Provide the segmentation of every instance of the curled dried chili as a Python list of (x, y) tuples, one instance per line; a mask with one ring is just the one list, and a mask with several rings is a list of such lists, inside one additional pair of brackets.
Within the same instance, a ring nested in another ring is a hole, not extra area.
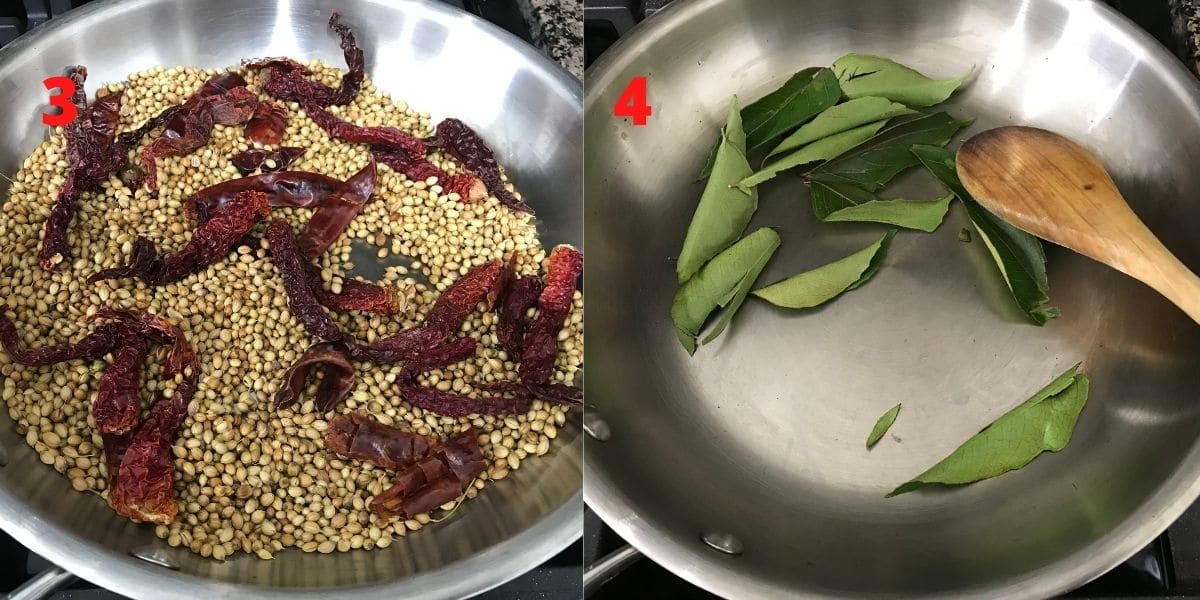
[(210, 138), (213, 127), (218, 124), (229, 125), (244, 123), (252, 116), (259, 103), (258, 98), (243, 86), (231, 88), (220, 93), (199, 98), (193, 106), (184, 108), (174, 115), (168, 127), (178, 119), (183, 125), (177, 136), (170, 136), (165, 133), (142, 149), (139, 160), (145, 175), (145, 184), (149, 190), (157, 190), (157, 173), (155, 159), (163, 157), (185, 155), (204, 146)]
[(357, 45), (354, 35), (348, 27), (340, 23), (340, 16), (336, 12), (331, 15), (328, 26), (341, 37), (341, 45), (347, 65), (347, 72), (343, 77), (337, 90), (305, 78), (309, 70), (293, 60), (275, 58), (245, 63), (248, 68), (265, 68), (267, 73), (263, 88), (271, 96), (280, 99), (301, 102), (307, 101), (322, 106), (349, 104), (359, 92), (365, 75), (365, 61), (363, 52)]
[(377, 177), (377, 171), (374, 159), (369, 159), (368, 164), (356, 174), (348, 179), (340, 191), (319, 204), (299, 237), (298, 245), (303, 255), (310, 259), (320, 256), (338, 238), (370, 198), (374, 190)]
[(113, 353), (113, 359), (100, 379), (97, 395), (92, 405), (92, 414), (98, 430), (103, 434), (124, 434), (130, 432), (137, 425), (140, 415), (140, 399), (139, 394), (140, 372), (149, 354), (149, 341), (144, 335), (123, 335), (119, 346)]
[(183, 135), (190, 115), (200, 101), (205, 98), (222, 94), (236, 87), (246, 88), (247, 83), (242, 76), (231, 71), (226, 71), (211, 77), (179, 107), (177, 113), (166, 122), (163, 133), (163, 137), (179, 137)]
[(426, 181), (431, 177), (435, 177), (446, 193), (458, 193), (462, 202), (473, 202), (487, 197), (487, 189), (483, 182), (469, 173), (461, 173), (451, 176), (424, 158), (413, 158), (405, 151), (387, 148), (372, 148), (372, 155), (376, 160), (403, 174), (411, 181)]
[(324, 376), (318, 387), (316, 402), (317, 409), (323, 413), (334, 409), (355, 387), (355, 370), (343, 345), (329, 342), (320, 342), (310, 347), (284, 374), (284, 382), (273, 400), (277, 407), (291, 406), (297, 403), (305, 387), (307, 378), (311, 371), (319, 367), (323, 370)]
[(520, 374), (523, 381), (532, 384), (544, 384), (550, 378), (558, 351), (557, 335), (571, 311), (577, 280), (583, 272), (583, 256), (578, 250), (568, 245), (559, 245), (552, 250), (548, 260), (545, 285), (538, 299), (539, 314), (529, 326), (522, 343)]
[(475, 356), (478, 343), (473, 338), (464, 337), (430, 349), (415, 356), (404, 363), (403, 371), (408, 374), (416, 374), (447, 367), (452, 364), (463, 361)]
[(482, 415), (495, 415), (518, 414), (527, 412), (532, 404), (533, 397), (527, 394), (522, 394), (513, 396), (480, 394), (476, 399), (459, 393), (441, 391), (434, 388), (423, 386), (414, 379), (403, 377), (396, 380), (396, 384), (404, 400), (416, 407), (442, 416), (463, 417), (477, 414)]
[(231, 161), (240, 174), (246, 175), (260, 169), (266, 173), (286, 171), (294, 161), (304, 154), (305, 149), (300, 147), (282, 147), (272, 151), (252, 148), (238, 153), (231, 157)]
[(251, 141), (266, 145), (274, 145), (280, 143), (286, 130), (289, 119), (289, 115), (286, 107), (274, 102), (260, 102), (253, 114), (246, 123), (244, 130), (244, 136)]
[(112, 351), (121, 339), (122, 328), (114, 324), (102, 325), (76, 343), (66, 343), (36, 348), (25, 348), (22, 339), (11, 320), (0, 312), (0, 342), (12, 360), (17, 363), (28, 366), (46, 366), (74, 359), (96, 359)]
[(430, 454), (398, 473), (393, 485), (373, 498), (368, 509), (382, 518), (411, 517), (428, 512), (459, 497), (477, 476), (483, 473), (487, 466), (474, 429), (469, 429), (450, 438), (432, 450)]
[(521, 355), (522, 344), (528, 322), (527, 315), (529, 309), (537, 305), (538, 299), (542, 291), (542, 284), (540, 278), (533, 276), (521, 276), (515, 278), (509, 285), (503, 297), (499, 299), (499, 306), (496, 333), (498, 344), (512, 355)]
[(130, 262), (127, 266), (102, 270), (88, 278), (89, 283), (107, 279), (135, 277), (151, 285), (160, 285), (180, 280), (224, 259), (230, 251), (255, 225), (269, 214), (267, 196), (261, 192), (247, 191), (238, 194), (207, 221), (197, 227), (188, 243), (178, 252), (164, 258), (158, 257), (154, 244), (145, 238), (139, 237), (135, 243)]
[(185, 203), (185, 212), (202, 223), (239, 193), (247, 191), (266, 193), (269, 207), (293, 207), (300, 208), (317, 206), (344, 188), (345, 182), (322, 174), (296, 171), (266, 173), (225, 181), (203, 189), (190, 196)]
[(388, 315), (402, 310), (405, 303), (403, 296), (398, 290), (364, 281), (353, 279), (344, 280), (340, 294), (323, 289), (320, 270), (310, 263), (306, 267), (310, 286), (318, 302), (323, 306), (336, 312), (355, 311), (371, 312)]
[(519, 199), (505, 187), (493, 152), (475, 131), (458, 119), (448, 118), (439, 123), (433, 136), (425, 141), (427, 146), (444, 149), (456, 158), (464, 167), (472, 172), (485, 184), (487, 188), (500, 202), (514, 210), (532, 213), (533, 209)]
[(385, 425), (364, 414), (350, 413), (337, 416), (329, 422), (325, 438), (325, 447), (342, 458), (361, 460), (382, 468), (397, 469), (409, 466), (419, 459), (427, 456), (436, 443), (424, 436)]
[(500, 279), (503, 263), (497, 259), (484, 265), (476, 267), (460, 278), (443, 291), (427, 314), (423, 324), (378, 341), (368, 346), (358, 346), (352, 350), (358, 358), (384, 363), (406, 360), (420, 353), (439, 345), (460, 329), (464, 321)]
[(367, 144), (372, 146), (398, 150), (414, 158), (424, 157), (425, 145), (421, 140), (399, 129), (392, 127), (373, 127), (359, 126), (342, 120), (318, 105), (311, 102), (303, 102), (303, 106), (307, 115), (332, 138), (346, 142)]
[(336, 323), (322, 308), (309, 284), (306, 266), (297, 247), (290, 227), (284, 220), (275, 219), (267, 226), (267, 235), (272, 263), (280, 273), (292, 313), (302, 324), (309, 334), (326, 341), (336, 342), (343, 340), (345, 336)]

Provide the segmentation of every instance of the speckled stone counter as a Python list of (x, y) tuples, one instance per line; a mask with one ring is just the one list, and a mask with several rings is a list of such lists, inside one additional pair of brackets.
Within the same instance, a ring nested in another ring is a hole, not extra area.
[(583, 13), (582, 0), (517, 0), (517, 4), (530, 27), (532, 42), (545, 53), (567, 69), (578, 78), (582, 79), (584, 66), (583, 51)]

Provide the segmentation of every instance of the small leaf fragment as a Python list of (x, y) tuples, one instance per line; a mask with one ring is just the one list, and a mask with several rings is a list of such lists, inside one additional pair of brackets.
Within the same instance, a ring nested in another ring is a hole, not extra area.
[(740, 190), (747, 191), (764, 182), (774, 178), (780, 172), (799, 166), (819, 161), (830, 160), (859, 145), (872, 137), (886, 124), (886, 120), (880, 120), (817, 140), (763, 167), (758, 171), (740, 181), (737, 185)]
[(1038, 326), (1059, 315), (1059, 309), (1045, 305), (1049, 302), (1049, 287), (1044, 253), (1040, 240), (993, 215), (976, 202), (963, 187), (957, 175), (954, 156), (950, 151), (938, 146), (916, 145), (910, 150), (927, 169), (960, 199), (980, 238), (989, 251), (1019, 308)]
[(678, 283), (683, 283), (716, 254), (728, 247), (741, 236), (757, 208), (757, 189), (741, 190), (733, 186), (752, 172), (745, 156), (745, 136), (736, 96), (731, 101), (714, 168), (690, 222), (676, 265)]
[(1009, 411), (961, 445), (948, 456), (918, 476), (894, 489), (887, 497), (899, 495), (931, 484), (960, 485), (993, 477), (1023, 467), (1045, 451), (1057, 452), (1066, 447), (1070, 440), (1079, 415), (1087, 401), (1089, 389), (1089, 380), (1077, 372), (1080, 365), (1076, 364), (1026, 401)]
[(710, 341), (724, 329), (745, 298), (745, 289), (751, 287), (780, 244), (779, 235), (769, 228), (760, 228), (735, 243), (717, 255), (683, 284), (677, 292), (672, 303), (671, 314), (678, 339), (690, 355), (696, 350), (696, 337), (711, 313), (719, 306), (725, 306), (725, 313), (716, 327), (715, 333), (708, 336), (704, 342)]
[(958, 236), (959, 241), (965, 243), (970, 243), (972, 240), (970, 230), (966, 228), (962, 228), (959, 233)]
[[(742, 109), (741, 114), (747, 136), (745, 146), (752, 149), (762, 146), (802, 124), (815, 115), (837, 103), (843, 94), (831, 69), (814, 67), (801, 70), (788, 79), (783, 85), (764, 97)], [(697, 180), (701, 180), (709, 176), (715, 163), (717, 146), (710, 151), (707, 161)]]
[(883, 97), (909, 106), (928, 107), (943, 102), (970, 77), (974, 69), (955, 79), (934, 80), (906, 66), (882, 57), (860, 54), (848, 54), (834, 61), (833, 70), (846, 97), (853, 99), (870, 96)]
[(902, 405), (898, 403), (878, 418), (866, 441), (866, 447), (871, 448), (878, 443), (894, 423), (900, 411)]
[(806, 174), (807, 179), (819, 181), (849, 183), (873, 192), (877, 191), (900, 172), (920, 163), (911, 150), (912, 146), (918, 144), (945, 145), (956, 132), (970, 124), (971, 120), (958, 120), (942, 111), (898, 123), (883, 130), (873, 137), (838, 157), (815, 167)]
[(843, 258), (814, 269), (793, 276), (753, 291), (752, 294), (777, 306), (796, 309), (811, 308), (832, 300), (844, 292), (858, 288), (872, 278), (882, 265), (889, 245), (896, 232), (891, 230), (878, 240), (862, 250)]
[(851, 100), (826, 109), (786, 138), (770, 152), (767, 158), (798, 148), (825, 137), (878, 121), (911, 114), (917, 112), (901, 104), (893, 102), (885, 98), (868, 96)]
[(953, 193), (934, 200), (904, 200), (880, 199), (871, 193), (851, 185), (814, 181), (809, 184), (814, 215), (825, 222), (878, 222), (931, 233), (940, 226), (948, 210)]

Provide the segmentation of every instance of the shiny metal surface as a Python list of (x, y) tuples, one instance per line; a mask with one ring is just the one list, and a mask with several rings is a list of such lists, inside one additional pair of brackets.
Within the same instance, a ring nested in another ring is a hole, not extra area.
[[(227, 66), (253, 56), (287, 55), (342, 64), (341, 53), (325, 22), (335, 7), (354, 30), (366, 54), (369, 74), (379, 87), (438, 118), (459, 116), (482, 133), (542, 220), (544, 243), (581, 243), (582, 92), (579, 82), (520, 40), (487, 23), (438, 2), (280, 0), (276, 2), (135, 0), (91, 3), (54, 20), (0, 51), (0, 100), (6, 108), (7, 126), (0, 131), (0, 172), (11, 174), (46, 134), (38, 118), (47, 98), (41, 81), (70, 64), (86, 63), (91, 86), (155, 65)], [(462, 508), (448, 521), (396, 540), (389, 549), (325, 555), (286, 551), (269, 562), (242, 555), (221, 564), (157, 541), (151, 528), (117, 517), (96, 496), (72, 492), (67, 479), (44, 466), (15, 433), (5, 411), (0, 420), (0, 444), (11, 452), (8, 466), (0, 468), (0, 526), (31, 549), (82, 577), (124, 595), (142, 599), (249, 598), (454, 598), (495, 586), (546, 560), (580, 536), (582, 525), (581, 473), (582, 445), (578, 417), (560, 433), (552, 456), (526, 463)], [(154, 544), (180, 568), (174, 572), (129, 555)]]
[[(825, 64), (850, 51), (883, 54), (935, 75), (952, 76), (976, 64), (978, 78), (948, 105), (954, 114), (979, 118), (966, 134), (1002, 124), (1027, 123), (1061, 132), (1096, 152), (1141, 217), (1187, 265), (1200, 267), (1200, 241), (1193, 233), (1200, 210), (1200, 95), (1193, 77), (1147, 35), (1100, 3), (1065, 0), (994, 1), (697, 0), (675, 3), (621, 40), (586, 75), (585, 209), (589, 284), (587, 397), (611, 428), (611, 440), (587, 444), (585, 498), (614, 529), (649, 557), (700, 586), (727, 597), (906, 596), (1047, 597), (1079, 585), (1122, 561), (1169, 525), (1200, 494), (1200, 403), (1200, 330), (1182, 313), (1143, 285), (1063, 249), (1048, 248), (1051, 295), (1064, 316), (1039, 329), (1017, 314), (982, 244), (956, 240), (967, 219), (957, 207), (935, 235), (900, 233), (882, 271), (869, 284), (817, 310), (793, 313), (750, 300), (721, 339), (689, 358), (673, 336), (668, 310), (675, 290), (673, 262), (703, 185), (693, 182), (721, 125), (730, 94), (757, 99), (802, 67)], [(1091, 399), (1066, 450), (999, 478), (956, 489), (933, 489), (884, 500), (884, 494), (926, 467), (1080, 359), (1093, 382)], [(866, 247), (883, 228), (866, 224), (816, 224), (795, 176), (765, 187), (753, 226), (777, 226), (784, 242), (760, 281), (769, 282)], [(612, 105), (633, 75), (646, 75), (653, 114), (645, 128), (612, 117)], [(906, 407), (884, 441), (868, 452), (863, 443), (876, 418), (898, 401)], [(724, 556), (703, 544), (697, 531), (732, 533), (746, 545), (742, 556)], [(923, 173), (912, 173), (895, 194), (909, 198), (938, 189)]]

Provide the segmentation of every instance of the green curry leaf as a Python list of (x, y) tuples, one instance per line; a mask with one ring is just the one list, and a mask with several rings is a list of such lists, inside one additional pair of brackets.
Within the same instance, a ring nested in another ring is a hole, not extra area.
[(738, 182), (737, 187), (743, 191), (754, 189), (758, 185), (773, 178), (781, 172), (805, 164), (832, 159), (861, 144), (872, 137), (886, 124), (886, 120), (880, 120), (816, 140), (777, 160), (764, 166), (758, 171)]
[(758, 198), (757, 189), (742, 190), (733, 186), (752, 172), (745, 156), (745, 136), (736, 95), (729, 106), (726, 126), (723, 131), (714, 168), (692, 218), (676, 264), (677, 280), (682, 283), (692, 276), (703, 264), (736, 241), (742, 234), (757, 208)]
[(957, 175), (954, 156), (950, 151), (938, 146), (916, 145), (910, 150), (927, 169), (961, 200), (980, 238), (988, 249), (1018, 306), (1035, 324), (1042, 325), (1059, 315), (1059, 309), (1045, 305), (1049, 302), (1049, 287), (1042, 245), (1037, 238), (1009, 224), (987, 211), (972, 198), (962, 185)]
[[(759, 100), (746, 106), (741, 113), (747, 138), (746, 146), (751, 149), (760, 147), (799, 126), (814, 116), (837, 103), (843, 94), (831, 69), (814, 67), (801, 70), (788, 79), (782, 86)], [(698, 179), (708, 177), (715, 163), (718, 148), (714, 146)]]
[(913, 110), (885, 98), (868, 96), (851, 100), (828, 108), (786, 138), (771, 151), (767, 158), (798, 148), (825, 137), (878, 121), (916, 113)]
[(798, 309), (814, 307), (833, 299), (844, 292), (856, 289), (874, 276), (881, 266), (889, 245), (896, 232), (892, 230), (866, 248), (846, 257), (753, 291), (753, 295), (780, 307)]
[(891, 427), (895, 421), (901, 408), (901, 404), (898, 403), (878, 418), (866, 441), (866, 447), (870, 448), (877, 444)]
[(945, 145), (956, 132), (970, 124), (971, 120), (958, 120), (943, 112), (937, 112), (902, 122), (889, 127), (838, 157), (813, 168), (806, 175), (807, 179), (832, 183), (849, 183), (873, 192), (878, 190), (899, 173), (919, 162), (911, 150), (912, 146), (919, 144)]
[(852, 185), (814, 181), (809, 184), (813, 210), (818, 219), (829, 222), (878, 222), (928, 232), (936, 230), (942, 223), (954, 194), (948, 194), (941, 198), (933, 200), (885, 200)]
[(834, 61), (833, 70), (846, 97), (853, 99), (871, 96), (878, 96), (910, 106), (929, 107), (945, 101), (971, 74), (973, 69), (957, 79), (933, 80), (908, 67), (882, 57), (859, 54), (848, 54)]
[(888, 497), (906, 493), (930, 484), (959, 485), (993, 477), (1023, 467), (1045, 451), (1058, 452), (1069, 443), (1078, 417), (1088, 399), (1089, 381), (1085, 376), (1077, 374), (1078, 364), (1065, 372), (1028, 400), (1003, 415), (979, 433), (969, 439), (944, 459), (923, 473), (893, 490)]
[(748, 291), (780, 244), (780, 237), (770, 228), (761, 228), (741, 239), (717, 255), (682, 285), (675, 295), (671, 310), (671, 314), (678, 339), (690, 355), (696, 350), (696, 337), (711, 313), (719, 306), (725, 307), (725, 313), (712, 334), (705, 339), (706, 343), (715, 338), (726, 326), (740, 307)]

